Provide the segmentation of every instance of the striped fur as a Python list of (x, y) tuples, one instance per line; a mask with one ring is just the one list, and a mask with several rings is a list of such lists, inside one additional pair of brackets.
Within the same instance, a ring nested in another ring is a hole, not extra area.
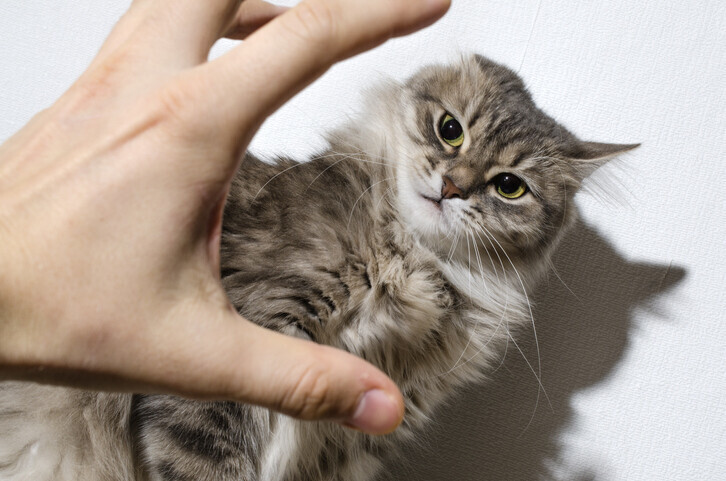
[[(464, 383), (484, 378), (514, 331), (532, 323), (526, 292), (544, 269), (561, 235), (576, 216), (571, 200), (585, 175), (612, 156), (634, 147), (582, 142), (535, 106), (519, 78), (511, 70), (475, 55), (455, 65), (427, 67), (404, 84), (386, 83), (372, 92), (363, 115), (330, 135), (330, 148), (304, 164), (281, 158), (269, 164), (247, 155), (233, 184), (225, 213), (221, 254), (223, 283), (234, 306), (245, 317), (267, 328), (350, 351), (380, 367), (398, 383), (406, 400), (405, 424), (392, 436), (372, 437), (326, 422), (301, 422), (255, 407), (227, 402), (198, 402), (167, 396), (97, 394), (14, 383), (0, 386), (0, 478), (13, 480), (286, 481), (364, 481), (374, 478), (383, 457), (425, 425), (435, 408)], [(517, 200), (499, 196), (491, 180), (505, 171), (526, 180), (529, 191)], [(445, 142), (438, 127), (447, 112), (461, 123), (466, 139), (456, 149)], [(456, 185), (462, 195), (441, 200), (444, 175)]]

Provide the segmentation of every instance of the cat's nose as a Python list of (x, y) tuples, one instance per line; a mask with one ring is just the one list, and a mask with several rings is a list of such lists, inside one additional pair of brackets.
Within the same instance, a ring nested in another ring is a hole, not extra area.
[(451, 178), (447, 176), (443, 176), (443, 180), (444, 182), (441, 194), (443, 199), (464, 198), (464, 193), (454, 182)]

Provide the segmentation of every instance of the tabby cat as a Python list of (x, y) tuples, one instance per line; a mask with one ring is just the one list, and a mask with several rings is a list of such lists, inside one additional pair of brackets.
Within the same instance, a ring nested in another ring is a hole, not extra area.
[(196, 402), (166, 395), (103, 394), (20, 383), (5, 383), (0, 390), (0, 478), (13, 480), (286, 481), (360, 481), (374, 479), (384, 457), (422, 428), (437, 406), (463, 384), (483, 379), (517, 328), (534, 327), (527, 292), (547, 267), (554, 248), (576, 215), (572, 200), (586, 176), (610, 158), (637, 146), (583, 142), (536, 107), (519, 77), (509, 69), (476, 55), (452, 65), (426, 67), (403, 84), (389, 82), (372, 91), (361, 115), (329, 136), (329, 148), (305, 163), (282, 158), (266, 164), (248, 153), (232, 186), (225, 213), (221, 253), (223, 282), (232, 303), (244, 317), (272, 330), (347, 350), (377, 365), (399, 385), (407, 404), (404, 424), (393, 434), (375, 438), (328, 422), (302, 422), (256, 407), (228, 402)]

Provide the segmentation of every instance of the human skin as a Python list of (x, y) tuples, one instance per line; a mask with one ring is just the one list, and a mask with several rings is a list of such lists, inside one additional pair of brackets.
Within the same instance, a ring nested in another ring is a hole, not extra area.
[[(257, 0), (136, 0), (122, 17), (87, 70), (54, 105), (41, 112), (0, 148), (0, 379), (33, 381), (102, 390), (171, 393), (199, 399), (228, 399), (261, 405), (303, 419), (331, 419), (373, 434), (389, 433), (403, 417), (403, 399), (393, 382), (373, 366), (347, 353), (265, 330), (241, 318), (228, 302), (219, 280), (219, 249), (221, 218), (228, 187), (247, 144), (266, 117), (335, 62), (430, 24), (446, 12), (450, 0), (306, 0), (288, 11)], [(222, 36), (247, 39), (219, 59), (207, 62), (208, 49)]]

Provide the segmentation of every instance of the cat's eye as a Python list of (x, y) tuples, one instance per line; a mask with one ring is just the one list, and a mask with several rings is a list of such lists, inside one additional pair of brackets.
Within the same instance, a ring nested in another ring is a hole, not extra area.
[(449, 114), (445, 114), (440, 123), (439, 132), (444, 141), (448, 144), (454, 147), (458, 147), (462, 145), (464, 141), (464, 132), (463, 128), (459, 122)]
[(493, 179), (493, 184), (497, 190), (498, 194), (508, 199), (516, 199), (524, 195), (527, 191), (527, 185), (521, 178), (509, 173), (502, 173)]

